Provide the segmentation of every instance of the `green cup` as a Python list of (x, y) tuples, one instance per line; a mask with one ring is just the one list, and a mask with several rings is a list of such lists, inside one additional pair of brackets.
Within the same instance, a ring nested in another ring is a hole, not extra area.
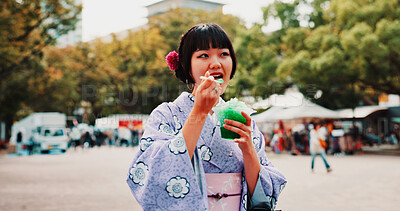
[(221, 137), (225, 139), (231, 139), (240, 138), (240, 135), (234, 132), (223, 127), (224, 124), (226, 124), (224, 120), (227, 119), (228, 119), (240, 122), (244, 124), (246, 124), (246, 120), (244, 116), (241, 113), (241, 112), (228, 108), (218, 113), (217, 116), (220, 121), (221, 125), (220, 129), (221, 133)]
[(213, 108), (213, 110), (221, 124), (220, 130), (221, 132), (221, 137), (224, 139), (228, 139), (232, 140), (236, 138), (240, 138), (240, 135), (232, 131), (228, 130), (223, 127), (225, 124), (225, 119), (233, 120), (241, 123), (246, 124), (246, 118), (240, 112), (244, 112), (249, 115), (255, 112), (254, 110), (250, 108), (243, 102), (235, 98), (234, 98), (226, 102), (222, 102)]

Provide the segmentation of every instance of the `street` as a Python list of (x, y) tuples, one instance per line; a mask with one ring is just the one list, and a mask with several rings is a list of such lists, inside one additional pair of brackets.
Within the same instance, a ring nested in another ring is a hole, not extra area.
[[(133, 155), (138, 148), (115, 148), (104, 147), (84, 150), (69, 150), (66, 154), (50, 155), (38, 155), (17, 157), (0, 154), (0, 210), (138, 210), (142, 210), (133, 197), (125, 181), (126, 174)], [(310, 168), (311, 156), (293, 156), (285, 154), (279, 155), (268, 153), (269, 157), (273, 164), (284, 173), (288, 180), (288, 184), (278, 200), (277, 210), (292, 211), (304, 210), (309, 211), (360, 210), (364, 211), (391, 210), (399, 210), (400, 204), (400, 156), (363, 155), (343, 156), (328, 156), (328, 160), (334, 171), (326, 174), (321, 158), (316, 157), (315, 170), (313, 174)]]

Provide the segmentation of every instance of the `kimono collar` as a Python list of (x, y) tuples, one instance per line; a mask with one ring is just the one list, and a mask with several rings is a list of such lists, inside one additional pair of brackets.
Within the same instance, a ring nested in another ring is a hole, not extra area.
[[(198, 143), (198, 147), (205, 143), (208, 147), (212, 148), (214, 143), (218, 142), (218, 140), (221, 140), (220, 129), (219, 123), (214, 122), (211, 115), (208, 115), (200, 135)], [(186, 120), (194, 105), (195, 98), (191, 93), (184, 92), (172, 103), (177, 106), (179, 111), (184, 115), (184, 119)], [(221, 171), (224, 167), (225, 159), (217, 159), (218, 155), (214, 155), (216, 159), (212, 159), (208, 162), (220, 169)], [(230, 142), (219, 142), (220, 146), (222, 143), (224, 149), (231, 148), (231, 146), (228, 146)], [(220, 102), (224, 102), (224, 101), (220, 96)]]
[(194, 105), (194, 96), (190, 93), (186, 92), (183, 92), (179, 95), (178, 99), (177, 97), (173, 103), (178, 107), (178, 109), (181, 111), (185, 114), (185, 117), (189, 117), (188, 116), (192, 109)]

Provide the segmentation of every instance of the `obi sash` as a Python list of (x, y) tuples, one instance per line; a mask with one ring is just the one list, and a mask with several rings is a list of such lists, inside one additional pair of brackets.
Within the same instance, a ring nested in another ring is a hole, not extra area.
[(225, 210), (227, 211), (236, 210), (240, 210), (241, 200), (241, 173), (208, 173), (204, 175), (206, 176), (207, 188), (208, 202), (209, 210), (221, 211)]

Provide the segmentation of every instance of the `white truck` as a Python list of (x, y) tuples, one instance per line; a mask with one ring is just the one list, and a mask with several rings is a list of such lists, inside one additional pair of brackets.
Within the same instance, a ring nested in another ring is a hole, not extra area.
[(19, 149), (20, 150), (18, 146), (22, 146), (30, 144), (31, 140), (35, 143), (40, 152), (48, 152), (51, 150), (60, 150), (63, 152), (65, 152), (67, 148), (68, 138), (66, 131), (66, 115), (62, 113), (54, 112), (36, 112), (38, 113), (33, 113), (21, 120), (16, 123), (12, 126), (12, 132), (10, 142), (17, 146), (17, 154)]

